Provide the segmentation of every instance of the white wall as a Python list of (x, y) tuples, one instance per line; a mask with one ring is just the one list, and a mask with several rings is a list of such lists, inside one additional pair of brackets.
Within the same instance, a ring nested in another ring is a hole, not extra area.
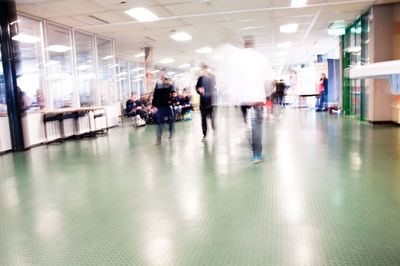
[(12, 147), (10, 135), (9, 124), (8, 117), (0, 117), (0, 152), (2, 152), (7, 151), (12, 149)]

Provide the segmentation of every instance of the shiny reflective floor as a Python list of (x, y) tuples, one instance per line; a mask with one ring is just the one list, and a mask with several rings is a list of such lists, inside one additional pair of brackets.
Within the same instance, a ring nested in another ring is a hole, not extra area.
[(0, 265), (400, 265), (400, 128), (393, 126), (374, 126), (354, 120), (305, 110), (289, 109), (276, 112), (273, 119), (264, 123), (264, 164), (251, 165), (251, 154), (240, 112), (233, 109), (218, 110), (218, 131), (207, 143), (202, 143), (199, 113), (193, 121), (177, 123), (174, 139), (170, 142), (166, 137), (160, 146), (155, 146), (155, 127), (134, 128), (127, 124), (109, 131), (108, 135), (94, 139), (76, 140), (34, 148), (24, 153), (0, 155)]

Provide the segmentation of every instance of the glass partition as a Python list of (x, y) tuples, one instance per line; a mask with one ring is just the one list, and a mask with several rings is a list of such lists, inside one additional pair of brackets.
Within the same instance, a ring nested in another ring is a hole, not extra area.
[(47, 26), (47, 37), (48, 41), (46, 49), (48, 54), (49, 61), (47, 63), (49, 86), (52, 99), (53, 108), (56, 109), (74, 107), (77, 105), (73, 81), (72, 54), (72, 50), (71, 29), (55, 25), (49, 23)]
[(92, 35), (74, 31), (75, 39), (76, 58), (77, 68), (77, 83), (79, 92), (80, 106), (84, 107), (96, 105), (96, 77), (94, 63), (94, 43)]
[(113, 44), (111, 40), (104, 39), (102, 38), (96, 37), (97, 48), (98, 58), (98, 69), (99, 87), (100, 99), (101, 105), (107, 105), (112, 104), (116, 102), (116, 97), (114, 81), (114, 77), (113, 77), (115, 66), (113, 52)]
[[(3, 71), (1, 59), (1, 54), (0, 56), (0, 116), (7, 114), (7, 108), (5, 87)], [(0, 47), (1, 49), (1, 45)]]
[(129, 98), (131, 94), (130, 90), (129, 77), (129, 69), (128, 65), (129, 65), (127, 61), (124, 61), (120, 60), (119, 63), (119, 70), (117, 76), (117, 80), (119, 87), (119, 99), (122, 100)]
[(131, 88), (132, 92), (135, 92), (139, 94), (139, 95), (143, 95), (145, 91), (145, 71), (144, 64), (139, 63), (135, 62), (130, 62), (130, 76)]
[(13, 43), (14, 55), (16, 59), (17, 84), (21, 90), (22, 102), (22, 111), (36, 110), (45, 108), (44, 90), (45, 86), (44, 71), (43, 40), (42, 25), (41, 21), (22, 16), (18, 16), (17, 33), (13, 38)]

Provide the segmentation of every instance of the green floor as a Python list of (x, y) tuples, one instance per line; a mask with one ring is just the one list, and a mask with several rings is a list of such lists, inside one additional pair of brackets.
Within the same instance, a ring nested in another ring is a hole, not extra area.
[(253, 166), (244, 128), (239, 112), (218, 110), (218, 133), (205, 144), (200, 142), (201, 134), (200, 123), (197, 112), (194, 121), (177, 123), (175, 137), (171, 142), (164, 138), (161, 146), (155, 146), (155, 131), (153, 126), (136, 129), (127, 125), (110, 130), (108, 136), (36, 147), (26, 153), (0, 155), (0, 265), (400, 265), (400, 127), (374, 126), (348, 118), (342, 118), (306, 110), (287, 109), (275, 115), (274, 120), (265, 123), (264, 140), (265, 163)]

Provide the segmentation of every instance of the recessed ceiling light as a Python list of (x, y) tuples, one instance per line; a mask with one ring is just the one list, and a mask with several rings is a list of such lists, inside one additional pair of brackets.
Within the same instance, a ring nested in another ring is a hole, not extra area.
[(344, 35), (345, 33), (345, 29), (343, 28), (338, 28), (334, 29), (328, 29), (328, 35), (339, 36)]
[(292, 42), (281, 42), (283, 43), (278, 43), (277, 46), (279, 48), (290, 48), (292, 46)]
[(212, 58), (215, 60), (221, 60), (225, 57), (221, 55), (217, 55)]
[(175, 60), (171, 58), (166, 58), (158, 62), (161, 64), (169, 64), (175, 62)]
[(196, 52), (201, 54), (205, 54), (210, 53), (214, 50), (213, 49), (209, 47), (202, 47), (204, 48), (197, 49)]
[(158, 16), (153, 13), (147, 9), (140, 7), (138, 8), (134, 8), (124, 11), (124, 13), (125, 13), (132, 17), (141, 22), (149, 22), (154, 21), (159, 19)]
[(136, 58), (143, 57), (146, 55), (144, 54), (146, 53), (142, 52), (135, 55)]
[(307, 0), (292, 0), (291, 2), (291, 6), (297, 8), (303, 7), (306, 6)]
[(288, 24), (280, 26), (280, 32), (283, 33), (293, 33), (297, 31), (298, 29), (298, 24)]
[(169, 36), (171, 38), (177, 41), (188, 41), (192, 39), (192, 36), (185, 32), (178, 32), (176, 33), (175, 33)]
[(178, 67), (180, 68), (189, 68), (191, 65), (187, 63), (185, 64), (183, 64)]
[(71, 50), (72, 48), (68, 46), (62, 45), (50, 45), (52, 46), (48, 46), (47, 49), (48, 50), (52, 52), (56, 52), (61, 53)]
[(12, 39), (16, 41), (27, 43), (33, 44), (34, 43), (41, 41), (41, 38), (30, 35), (20, 33), (20, 34), (13, 36)]

